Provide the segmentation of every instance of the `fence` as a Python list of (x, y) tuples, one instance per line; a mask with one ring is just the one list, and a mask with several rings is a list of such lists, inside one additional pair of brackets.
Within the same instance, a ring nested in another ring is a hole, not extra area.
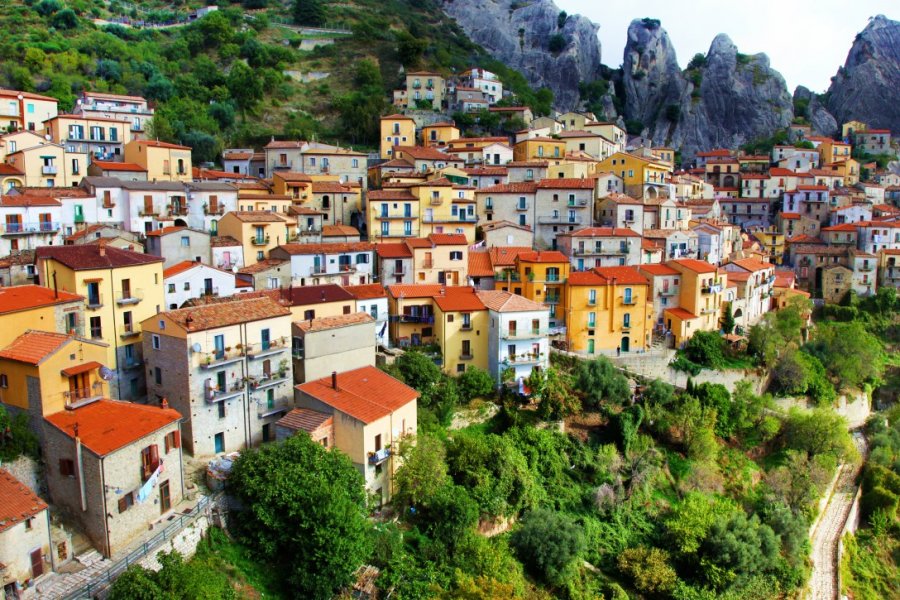
[(80, 600), (94, 597), (113, 583), (117, 577), (130, 567), (153, 553), (164, 543), (178, 534), (186, 527), (191, 524), (219, 499), (221, 494), (202, 497), (195, 507), (187, 514), (180, 515), (167, 525), (164, 529), (120, 559), (116, 561), (105, 571), (97, 574), (93, 580), (61, 597), (61, 600)]

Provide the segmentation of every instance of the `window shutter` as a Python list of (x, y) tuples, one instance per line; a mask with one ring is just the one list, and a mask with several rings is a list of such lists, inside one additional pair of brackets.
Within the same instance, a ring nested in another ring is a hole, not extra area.
[(180, 431), (176, 431), (172, 433), (173, 439), (173, 447), (176, 448), (180, 448)]
[(170, 451), (170, 447), (171, 433), (166, 435), (164, 439), (165, 447), (165, 453), (167, 453)]
[(159, 459), (158, 449), (158, 445), (154, 444), (150, 446), (150, 461), (152, 465), (158, 463)]
[(127, 509), (127, 504), (126, 499), (127, 498), (123, 497), (118, 500), (118, 512), (121, 513), (125, 512)]

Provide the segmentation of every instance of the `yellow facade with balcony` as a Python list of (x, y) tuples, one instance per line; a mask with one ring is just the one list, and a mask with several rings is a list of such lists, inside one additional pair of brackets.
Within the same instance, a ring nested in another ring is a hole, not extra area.
[(633, 267), (599, 267), (590, 271), (570, 273), (566, 287), (565, 302), (567, 347), (569, 351), (587, 355), (628, 353), (648, 350), (653, 322), (653, 302), (649, 295), (652, 288), (648, 280)]
[(566, 284), (569, 277), (571, 265), (567, 257), (558, 251), (538, 251), (534, 252), (522, 252), (517, 255), (515, 267), (504, 276), (496, 279), (495, 289), (521, 295), (550, 309), (550, 328), (559, 327), (565, 324), (565, 306)]
[(698, 331), (718, 331), (721, 326), (720, 322), (727, 279), (727, 274), (708, 263), (694, 259), (669, 260), (666, 264), (680, 273), (679, 306), (664, 310), (664, 325), (671, 334), (675, 347), (679, 347)]
[(153, 140), (134, 140), (124, 145), (124, 161), (137, 164), (147, 170), (147, 181), (179, 181), (188, 182), (193, 181), (191, 151), (190, 147)]
[(513, 161), (519, 161), (542, 160), (561, 160), (565, 158), (566, 150), (566, 144), (564, 141), (551, 138), (537, 137), (520, 141), (513, 146)]
[(405, 188), (389, 188), (382, 190), (370, 190), (367, 195), (366, 221), (369, 240), (376, 243), (389, 242), (395, 242), (405, 239), (420, 237), (420, 199)]
[(488, 334), (489, 324), (489, 313), (470, 287), (434, 297), (434, 322), (435, 340), (441, 348), (443, 357), (442, 370), (449, 375), (457, 375), (472, 367), (488, 370), (489, 338)]
[(410, 146), (415, 145), (416, 135), (416, 123), (412, 118), (397, 114), (393, 114), (387, 116), (381, 117), (379, 126), (380, 132), (380, 157), (384, 159), (389, 159), (393, 158), (393, 148), (396, 146)]
[(269, 251), (278, 246), (289, 242), (297, 236), (297, 224), (296, 219), (291, 219), (269, 211), (232, 211), (225, 214), (218, 222), (218, 236), (231, 236), (238, 240), (242, 246), (245, 266), (250, 266), (268, 257)]
[(655, 159), (651, 159), (624, 152), (618, 152), (599, 162), (598, 170), (610, 172), (621, 177), (624, 183), (626, 194), (636, 198), (653, 198), (658, 197), (658, 189), (667, 183), (672, 172), (672, 165)]
[(432, 233), (463, 234), (469, 243), (474, 243), (477, 220), (474, 189), (456, 187), (445, 178), (415, 184), (409, 188), (411, 194), (417, 198), (420, 209), (419, 237), (426, 237)]

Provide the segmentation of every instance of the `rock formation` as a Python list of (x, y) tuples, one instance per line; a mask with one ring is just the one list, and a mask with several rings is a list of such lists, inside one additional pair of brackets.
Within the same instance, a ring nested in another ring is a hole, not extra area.
[(826, 106), (840, 123), (850, 120), (860, 120), (875, 128), (885, 128), (900, 132), (900, 23), (879, 15), (870, 20), (866, 28), (858, 34), (848, 54), (845, 64), (833, 79), (827, 94)]
[[(601, 48), (597, 33), (598, 27), (587, 19), (578, 15), (568, 16), (560, 28), (560, 9), (550, 0), (443, 0), (443, 8), (446, 13), (455, 18), (471, 40), (485, 48), (494, 58), (523, 73), (533, 87), (548, 87), (554, 92), (556, 109), (564, 111), (576, 108), (579, 103), (578, 84), (582, 81), (592, 81), (600, 78)], [(560, 51), (551, 51), (551, 44), (564, 42), (565, 46)]]
[[(803, 86), (798, 86), (795, 90), (793, 98), (795, 105), (800, 100), (805, 100), (807, 103), (807, 108), (804, 116), (808, 121), (814, 134), (829, 137), (834, 135), (838, 130), (838, 124), (835, 118), (827, 109), (818, 95)], [(800, 116), (799, 113), (794, 116)]]

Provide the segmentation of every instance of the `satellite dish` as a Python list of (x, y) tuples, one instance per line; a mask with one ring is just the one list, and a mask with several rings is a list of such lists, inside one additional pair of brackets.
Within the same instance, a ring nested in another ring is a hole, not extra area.
[(99, 374), (101, 378), (105, 381), (111, 380), (114, 376), (114, 372), (106, 366), (101, 366), (99, 369)]
[(196, 353), (200, 352), (202, 348), (200, 344), (198, 343), (194, 343), (192, 346), (192, 351)]

